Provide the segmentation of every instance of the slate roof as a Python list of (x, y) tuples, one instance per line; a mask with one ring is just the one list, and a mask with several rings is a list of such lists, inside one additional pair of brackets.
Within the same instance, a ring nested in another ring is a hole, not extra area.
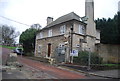
[(73, 19), (81, 22), (85, 24), (85, 23), (80, 20), (80, 15), (79, 17), (76, 13), (72, 12), (70, 13), (69, 13), (60, 17), (54, 21), (52, 22), (42, 29), (42, 30), (50, 27), (64, 22), (71, 20), (73, 20)]

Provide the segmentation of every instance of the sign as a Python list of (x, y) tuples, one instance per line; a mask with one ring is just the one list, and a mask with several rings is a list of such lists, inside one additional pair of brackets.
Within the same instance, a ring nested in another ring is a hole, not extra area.
[(65, 54), (65, 50), (63, 50), (62, 49), (61, 54)]
[(69, 32), (66, 32), (64, 35), (64, 37), (68, 38), (69, 36)]
[(78, 56), (78, 50), (72, 50), (72, 53), (71, 51), (70, 56)]

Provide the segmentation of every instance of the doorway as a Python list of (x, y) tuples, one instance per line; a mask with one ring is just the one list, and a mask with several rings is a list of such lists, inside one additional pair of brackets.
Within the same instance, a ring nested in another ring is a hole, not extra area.
[(48, 57), (50, 57), (51, 51), (51, 43), (49, 43), (48, 46)]

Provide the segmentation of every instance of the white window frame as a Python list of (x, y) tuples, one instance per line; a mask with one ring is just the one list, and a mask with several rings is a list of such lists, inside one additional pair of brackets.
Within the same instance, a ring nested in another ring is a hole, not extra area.
[(43, 38), (43, 34), (44, 33), (40, 32), (40, 38)]
[(79, 25), (79, 34), (80, 34), (84, 35), (85, 33), (85, 29), (83, 25)]
[(52, 29), (49, 29), (48, 32), (48, 37), (51, 37), (52, 35)]
[(60, 27), (60, 34), (65, 34), (66, 30), (66, 25), (64, 25)]

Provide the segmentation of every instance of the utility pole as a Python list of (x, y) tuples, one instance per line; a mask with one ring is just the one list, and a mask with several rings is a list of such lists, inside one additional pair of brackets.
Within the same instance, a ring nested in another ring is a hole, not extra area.
[(87, 49), (89, 49), (88, 52), (89, 52), (88, 57), (88, 66), (87, 70), (90, 70), (91, 69), (90, 64), (91, 66), (91, 57), (90, 48)]
[[(71, 34), (70, 38), (71, 36), (71, 40), (70, 49), (71, 47), (70, 53), (72, 53), (73, 48), (72, 50), (73, 44), (73, 23), (70, 29), (71, 29)], [(73, 56), (71, 56), (71, 63), (73, 63)]]

